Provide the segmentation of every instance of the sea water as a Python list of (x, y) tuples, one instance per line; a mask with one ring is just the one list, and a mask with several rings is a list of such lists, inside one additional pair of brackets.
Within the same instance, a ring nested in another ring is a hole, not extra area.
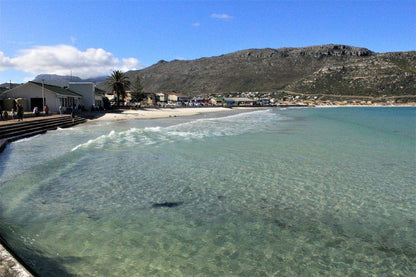
[(308, 108), (304, 109), (271, 109), (158, 120), (103, 121), (91, 122), (69, 129), (56, 130), (43, 135), (12, 143), (0, 156), (0, 233), (27, 264), (42, 276), (350, 276), (386, 275), (407, 276), (416, 274), (416, 108)]

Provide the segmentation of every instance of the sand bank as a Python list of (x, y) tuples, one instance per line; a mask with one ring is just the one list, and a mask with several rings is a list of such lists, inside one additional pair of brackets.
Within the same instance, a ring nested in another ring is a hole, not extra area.
[[(221, 107), (202, 107), (198, 108), (148, 108), (136, 110), (126, 110), (119, 112), (109, 112), (95, 120), (117, 120), (140, 119), (152, 119), (173, 117), (188, 116), (196, 115), (200, 114), (218, 112), (224, 112), (231, 111), (235, 109), (243, 109), (241, 108), (233, 108), (233, 109)], [(251, 109), (249, 108), (242, 108), (245, 109)]]

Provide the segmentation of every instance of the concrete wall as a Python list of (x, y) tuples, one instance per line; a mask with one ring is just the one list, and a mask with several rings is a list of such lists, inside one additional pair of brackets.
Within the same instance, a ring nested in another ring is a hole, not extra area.
[(11, 254), (1, 243), (0, 246), (0, 276), (6, 276), (4, 277), (10, 276), (29, 277), (33, 277), (33, 275), (14, 257)]
[(95, 104), (95, 84), (91, 82), (71, 82), (70, 81), (68, 89), (72, 91), (82, 95), (84, 97), (80, 100), (80, 104), (84, 106), (85, 109), (91, 109), (92, 105)]

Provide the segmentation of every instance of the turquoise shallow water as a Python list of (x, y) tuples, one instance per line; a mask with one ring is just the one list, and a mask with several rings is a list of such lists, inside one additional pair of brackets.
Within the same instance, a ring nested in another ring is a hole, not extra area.
[[(408, 276), (416, 273), (416, 108), (314, 108), (310, 109), (277, 109), (173, 119), (88, 123), (72, 129), (59, 130), (37, 137), (11, 144), (0, 157), (0, 232), (29, 265), (42, 275), (61, 276), (303, 276), (387, 275)], [(181, 202), (177, 207), (152, 207), (152, 203)]]

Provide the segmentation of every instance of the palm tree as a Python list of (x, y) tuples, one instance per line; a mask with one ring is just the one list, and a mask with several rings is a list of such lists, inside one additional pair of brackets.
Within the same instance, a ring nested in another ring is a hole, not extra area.
[(124, 100), (126, 94), (126, 90), (130, 88), (130, 82), (127, 76), (123, 72), (119, 70), (114, 70), (111, 75), (107, 77), (106, 82), (108, 86), (108, 87), (112, 89), (113, 93), (116, 93), (117, 101), (117, 106), (119, 106), (120, 98)]

